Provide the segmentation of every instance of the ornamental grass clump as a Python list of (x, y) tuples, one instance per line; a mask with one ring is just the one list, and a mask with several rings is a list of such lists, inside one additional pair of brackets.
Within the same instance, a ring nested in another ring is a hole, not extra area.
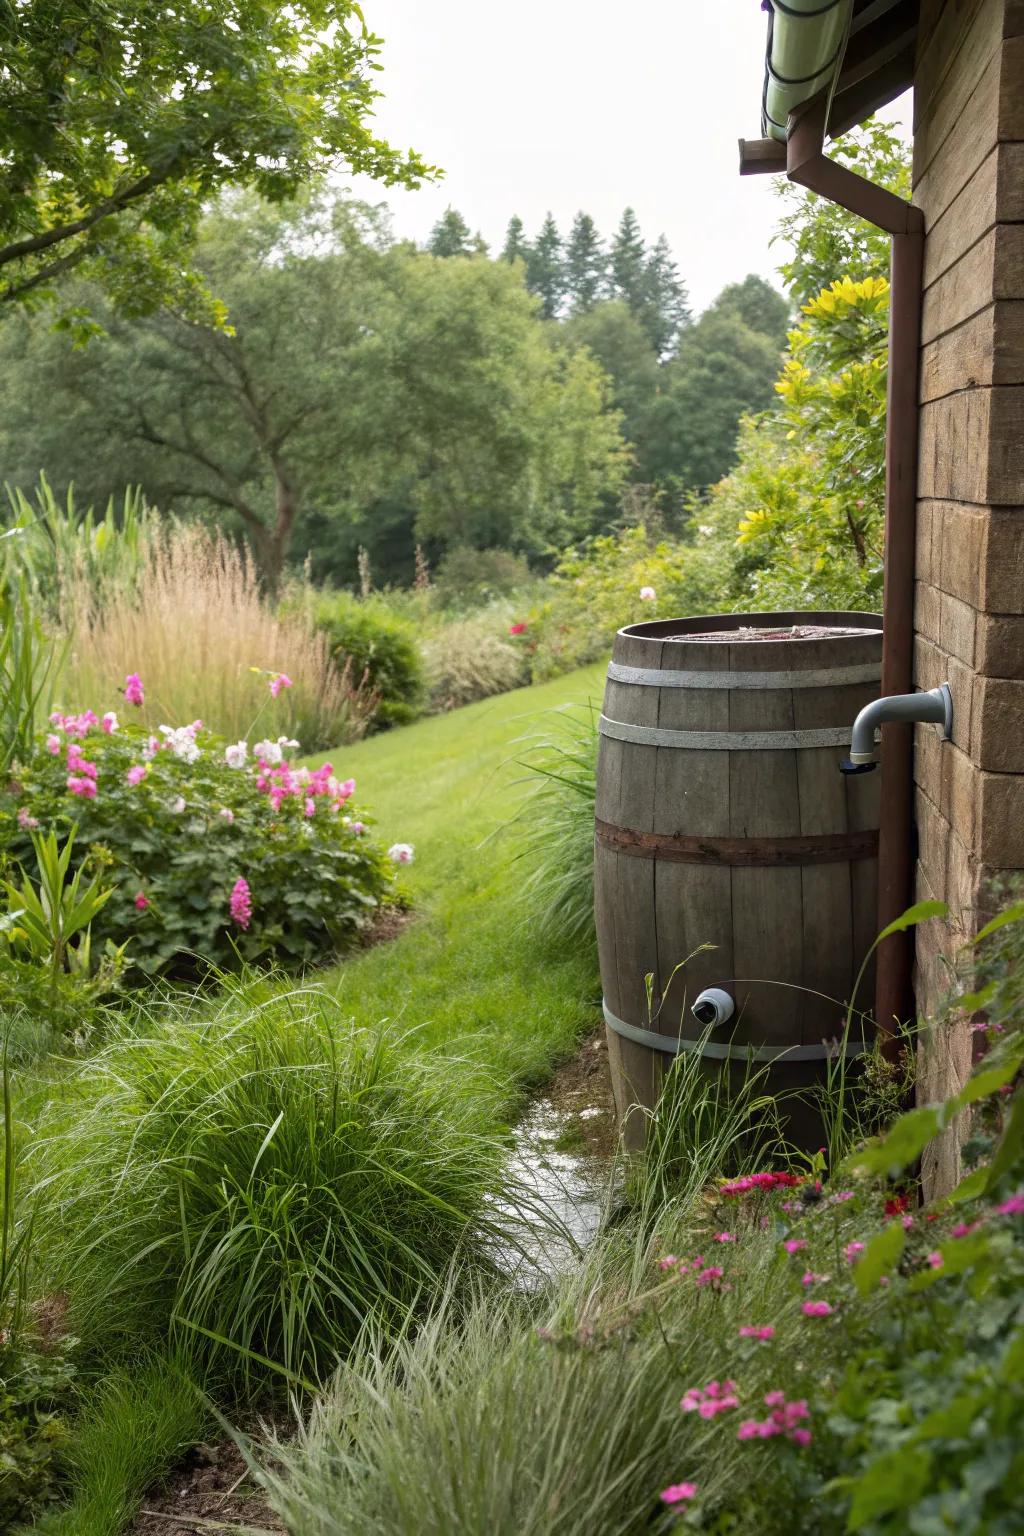
[(335, 1365), (370, 1319), (385, 1334), (405, 1328), (436, 1292), (456, 1259), (466, 1275), (483, 1272), (482, 1245), (494, 1234), (492, 1213), (507, 1206), (501, 1140), (485, 1131), (491, 1109), (486, 1086), (475, 1080), (472, 1094), (452, 1087), (458, 1063), (430, 1059), (394, 1030), (357, 1031), (327, 994), (308, 986), (284, 994), (251, 977), (234, 984), (213, 1018), (165, 997), (112, 1027), (110, 1043), (82, 1068), (41, 1128), (32, 1152), (45, 1284), (69, 1297), (69, 1325), (92, 1360), (170, 1343), (238, 1392), (315, 1383)]
[(302, 611), (279, 613), (263, 594), (253, 559), (223, 537), (193, 525), (171, 524), (150, 532), (145, 561), (132, 588), (118, 588), (98, 600), (96, 588), (84, 580), (76, 586), (63, 617), (73, 635), (64, 681), (66, 698), (110, 697), (131, 668), (142, 674), (147, 688), (140, 720), (154, 731), (162, 720), (201, 717), (209, 727), (232, 740), (246, 733), (253, 713), (252, 672), (255, 665), (279, 677), (286, 668), (289, 685), (274, 694), (260, 722), (267, 735), (299, 736), (308, 752), (360, 739), (372, 718), (378, 697), (361, 670), (335, 666), (328, 640)]

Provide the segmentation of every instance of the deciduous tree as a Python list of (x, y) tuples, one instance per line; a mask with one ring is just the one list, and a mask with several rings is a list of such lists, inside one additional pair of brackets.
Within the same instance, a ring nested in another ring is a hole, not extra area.
[[(121, 311), (137, 315), (170, 303), (216, 320), (222, 317), (188, 261), (204, 202), (224, 187), (250, 186), (272, 201), (287, 197), (338, 163), (388, 183), (416, 185), (429, 170), (417, 155), (399, 153), (371, 132), (366, 122), (378, 93), (372, 81), (380, 42), (366, 27), (356, 0), (295, 0), (285, 7), (268, 0), (205, 0), (202, 5), (145, 0), (20, 0), (0, 6), (0, 312), (18, 300), (39, 299), (74, 272), (101, 288)], [(86, 334), (91, 329), (82, 289), (64, 321)]]

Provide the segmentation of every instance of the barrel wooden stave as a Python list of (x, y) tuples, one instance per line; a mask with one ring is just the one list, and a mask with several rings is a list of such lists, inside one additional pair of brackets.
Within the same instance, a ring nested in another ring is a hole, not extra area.
[[(606, 1003), (617, 1018), (674, 1036), (696, 1037), (700, 1029), (687, 1010), (700, 989), (736, 979), (761, 985), (737, 988), (736, 1044), (813, 1044), (842, 1031), (842, 1010), (853, 972), (874, 936), (876, 859), (755, 867), (683, 862), (624, 853), (598, 839), (596, 851), (596, 913)], [(877, 775), (846, 780), (839, 773), (837, 746), (722, 751), (624, 742), (601, 737), (596, 816), (612, 827), (673, 837), (769, 839), (853, 832), (877, 826)], [(683, 731), (768, 731), (850, 727), (859, 709), (878, 694), (877, 682), (801, 687), (654, 687), (608, 679), (604, 715), (625, 724)], [(672, 622), (617, 636), (614, 662), (647, 671), (729, 674), (815, 672), (840, 667), (880, 665), (880, 635), (733, 643), (669, 638)], [(620, 1113), (634, 1097), (650, 1105), (669, 1057), (608, 1032), (614, 1062), (621, 1074)], [(749, 623), (860, 623), (866, 615), (752, 615)], [(777, 979), (830, 994), (835, 1002), (769, 983)], [(654, 975), (654, 1013), (648, 1017), (642, 979)], [(772, 1072), (806, 1081), (807, 1069), (787, 1065)], [(701, 620), (709, 629), (729, 620)], [(695, 954), (707, 942), (719, 947)]]

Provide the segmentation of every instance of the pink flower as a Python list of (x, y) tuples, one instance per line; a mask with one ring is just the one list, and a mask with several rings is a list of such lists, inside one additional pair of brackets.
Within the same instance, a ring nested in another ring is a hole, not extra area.
[(907, 1230), (911, 1229), (914, 1225), (914, 1216), (906, 1214), (901, 1217), (901, 1223), (904, 1229)]
[(220, 818), (228, 824), (233, 824), (235, 817), (233, 811), (227, 807), (222, 807), (218, 814)]
[(70, 793), (81, 798), (95, 799), (97, 794), (97, 785), (91, 777), (77, 777), (71, 774), (67, 780), (67, 788)]
[(805, 1316), (810, 1317), (823, 1317), (831, 1314), (833, 1310), (831, 1304), (826, 1301), (805, 1301), (802, 1305), (801, 1309)]
[(397, 843), (388, 848), (388, 857), (393, 863), (401, 865), (409, 864), (413, 861), (414, 853), (413, 845), (405, 843)]
[(640, 599), (644, 601), (654, 601), (656, 598), (656, 590), (649, 586), (641, 586), (639, 593)]
[(102, 716), (101, 725), (104, 732), (109, 735), (117, 731), (118, 727), (118, 721), (116, 713), (112, 711), (108, 711)]
[(760, 1340), (767, 1340), (773, 1338), (775, 1334), (775, 1330), (772, 1325), (758, 1326), (745, 1325), (740, 1327), (739, 1332), (740, 1337), (752, 1338)]
[(951, 1235), (954, 1239), (966, 1237), (982, 1226), (982, 1222), (979, 1220), (968, 1223), (960, 1223), (953, 1228)]
[(269, 689), (272, 697), (276, 699), (282, 691), (293, 686), (292, 680), (285, 673), (278, 673), (272, 675), (269, 681)]
[(783, 1242), (784, 1249), (789, 1255), (793, 1255), (807, 1247), (807, 1240), (803, 1239), (789, 1239)]
[(852, 1241), (844, 1247), (844, 1255), (849, 1263), (853, 1263), (857, 1255), (863, 1251), (865, 1247), (864, 1243), (857, 1241)]
[(790, 1438), (798, 1445), (804, 1448), (812, 1442), (813, 1437), (811, 1431), (803, 1428), (797, 1428), (791, 1431)]
[(780, 1407), (785, 1404), (785, 1394), (779, 1390), (774, 1390), (764, 1395), (764, 1401), (765, 1405), (771, 1408)]
[(20, 827), (25, 830), (33, 830), (39, 827), (39, 823), (38, 819), (30, 814), (25, 807), (21, 807), (17, 814), (17, 820)]
[(310, 796), (305, 798), (304, 807), (304, 814), (308, 819), (314, 816), (316, 808), (315, 799)]
[(714, 1266), (708, 1266), (696, 1275), (696, 1284), (699, 1286), (705, 1286), (710, 1285), (715, 1286), (722, 1280), (724, 1272), (720, 1267)]
[(148, 772), (148, 765), (144, 764), (137, 764), (131, 766), (127, 771), (125, 777), (129, 786), (134, 787), (144, 780)]
[(150, 735), (145, 746), (142, 750), (142, 756), (148, 760), (152, 760), (162, 748), (163, 744), (156, 736)]
[(659, 1496), (662, 1502), (669, 1506), (677, 1505), (695, 1497), (698, 1490), (698, 1484), (690, 1482), (682, 1482), (677, 1484), (671, 1485), (662, 1490)]
[(679, 1262), (678, 1258), (673, 1254), (667, 1254), (657, 1261), (659, 1270), (664, 1271), (675, 1268)]
[(720, 1384), (716, 1379), (702, 1389), (693, 1388), (687, 1390), (679, 1404), (683, 1412), (697, 1412), (702, 1419), (709, 1420), (721, 1413), (738, 1406), (739, 1399), (736, 1394), (736, 1383), (730, 1379)]
[(810, 1271), (806, 1271), (801, 1279), (802, 1285), (807, 1286), (822, 1282), (829, 1277)]
[(944, 1261), (943, 1256), (940, 1251), (935, 1251), (927, 1255), (927, 1261), (930, 1267), (934, 1269), (942, 1268)]
[(527, 627), (526, 622), (519, 622), (511, 625), (509, 629), (509, 636), (516, 636), (522, 634), (526, 631)]
[(149, 907), (150, 903), (146, 895), (140, 890), (134, 898), (134, 905), (139, 912), (143, 912)]
[(352, 833), (358, 836), (363, 834), (366, 830), (365, 824), (360, 821), (356, 821), (351, 824), (351, 829)]
[(1013, 1215), (1024, 1214), (1024, 1193), (1019, 1192), (994, 1208), (994, 1215)]
[(239, 877), (232, 890), (229, 903), (231, 917), (234, 922), (244, 930), (248, 928), (252, 915), (251, 891), (248, 884), (244, 877)]
[(714, 1234), (713, 1241), (720, 1243), (727, 1243), (736, 1241), (735, 1236), (729, 1232), (725, 1231)]
[(840, 1203), (848, 1201), (855, 1198), (855, 1191), (845, 1190), (836, 1192), (831, 1198), (834, 1203)]
[(138, 673), (132, 673), (127, 675), (124, 688), (122, 692), (126, 703), (135, 706), (141, 706), (144, 702), (144, 689)]
[(46, 738), (46, 750), (52, 755), (57, 755), (60, 753), (62, 744), (60, 738), (55, 733), (49, 733)]

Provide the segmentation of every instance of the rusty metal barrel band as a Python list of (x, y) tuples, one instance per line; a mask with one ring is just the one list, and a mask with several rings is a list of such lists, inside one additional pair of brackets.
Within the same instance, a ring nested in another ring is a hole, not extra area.
[(609, 1029), (621, 1037), (648, 1048), (672, 1055), (694, 1051), (706, 1059), (772, 1062), (820, 1061), (844, 1054), (849, 1057), (861, 1054), (870, 1048), (866, 1042), (854, 1040), (823, 1042), (814, 1045), (760, 1046), (721, 1043), (704, 1038), (696, 1039), (663, 1034), (627, 1023), (616, 1016), (603, 1000), (602, 1005), (605, 1022)]
[(728, 867), (762, 867), (801, 866), (859, 861), (877, 856), (879, 840), (877, 829), (838, 833), (766, 838), (736, 838), (676, 835), (642, 832), (612, 824), (597, 818), (595, 825), (597, 842), (602, 846), (630, 857), (659, 859), (671, 862)]
[(765, 750), (797, 750), (830, 747), (849, 746), (851, 726), (795, 730), (753, 731), (683, 731), (629, 723), (613, 720), (601, 713), (598, 723), (599, 733), (609, 738), (634, 744), (681, 749), (722, 751)]
[(614, 661), (609, 665), (607, 676), (610, 681), (647, 687), (711, 690), (755, 690), (822, 688), (881, 682), (881, 671), (879, 662), (812, 670), (750, 672), (740, 671), (714, 671), (651, 669), (628, 666)]

